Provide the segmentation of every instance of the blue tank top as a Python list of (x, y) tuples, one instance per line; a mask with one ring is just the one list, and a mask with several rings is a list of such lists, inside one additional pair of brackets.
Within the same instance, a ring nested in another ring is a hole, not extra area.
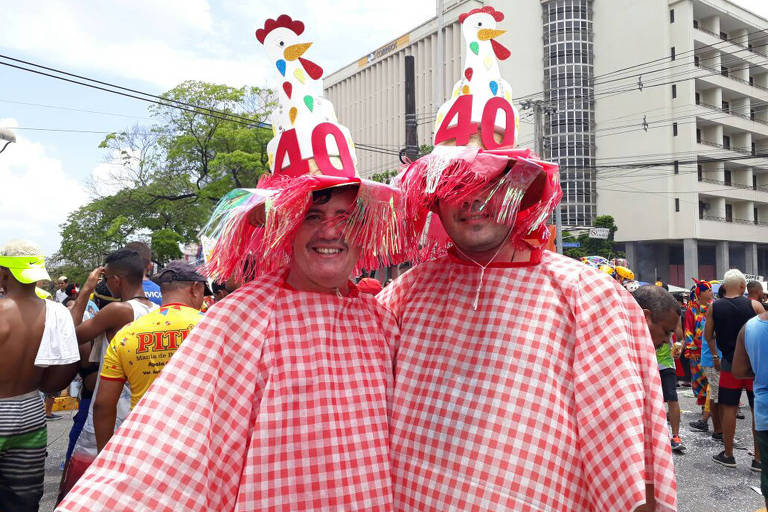
[(748, 321), (745, 328), (745, 347), (755, 376), (754, 383), (754, 398), (755, 404), (754, 413), (756, 431), (768, 431), (768, 321), (764, 320), (757, 316)]

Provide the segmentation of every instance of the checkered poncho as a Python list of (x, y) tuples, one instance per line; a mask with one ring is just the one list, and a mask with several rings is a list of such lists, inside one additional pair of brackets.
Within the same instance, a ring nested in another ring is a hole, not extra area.
[(655, 354), (643, 316), (632, 297), (607, 276), (566, 257), (544, 251), (539, 264), (498, 264), (487, 268), (476, 311), (472, 309), (481, 269), (449, 255), (414, 268), (379, 294), (378, 299), (396, 315), (402, 331), (397, 351), (391, 451), (393, 467), (395, 511), (445, 512), (451, 510), (536, 512), (545, 511), (632, 511), (645, 501), (645, 483), (654, 483), (658, 510), (676, 510), (676, 485)]
[(271, 274), (252, 281), (213, 307), (193, 330), (150, 389), (57, 511), (94, 511), (124, 512), (315, 510), (391, 511), (392, 493), (388, 447), (387, 402), (392, 390), (392, 350), (390, 342), (396, 335), (396, 321), (368, 295), (347, 298), (289, 290), (280, 275)]

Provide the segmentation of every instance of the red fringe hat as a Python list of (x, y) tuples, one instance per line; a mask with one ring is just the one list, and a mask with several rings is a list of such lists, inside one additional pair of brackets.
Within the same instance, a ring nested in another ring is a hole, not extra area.
[(437, 215), (432, 215), (438, 201), (457, 203), (480, 198), (497, 222), (509, 224), (511, 230), (510, 239), (519, 244), (525, 243), (533, 247), (540, 247), (550, 236), (545, 224), (562, 196), (559, 180), (559, 169), (556, 164), (540, 160), (531, 150), (514, 148), (519, 123), (517, 112), (511, 100), (511, 86), (501, 77), (498, 61), (506, 59), (511, 53), (494, 39), (506, 31), (497, 28), (497, 22), (503, 20), (503, 14), (489, 7), (473, 10), (460, 16), (466, 48), (463, 77), (453, 86), (451, 98), (437, 111), (433, 151), (405, 167), (395, 180), (406, 196), (406, 207), (409, 229), (421, 235), (420, 261), (440, 255), (452, 244)]
[(302, 57), (311, 44), (300, 40), (304, 24), (282, 14), (277, 20), (267, 20), (263, 29), (257, 30), (257, 37), (272, 58), (282, 83), (278, 89), (278, 104), (271, 117), (274, 137), (267, 146), (271, 174), (263, 175), (255, 189), (235, 189), (220, 200), (209, 221), (200, 233), (205, 255), (207, 275), (219, 281), (232, 277), (241, 282), (285, 266), (291, 261), (294, 233), (303, 221), (314, 191), (340, 186), (356, 186), (358, 193), (353, 210), (338, 222), (343, 223), (346, 242), (362, 248), (356, 271), (376, 269), (383, 265), (397, 264), (409, 259), (408, 249), (413, 246), (402, 213), (406, 205), (402, 194), (395, 187), (362, 179), (357, 175), (355, 151), (349, 130), (337, 122), (333, 104), (322, 96), (321, 67)]

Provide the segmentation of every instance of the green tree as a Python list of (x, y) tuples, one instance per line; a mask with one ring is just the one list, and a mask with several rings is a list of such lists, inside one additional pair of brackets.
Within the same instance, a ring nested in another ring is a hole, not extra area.
[(610, 259), (624, 256), (615, 249), (614, 235), (618, 228), (615, 224), (614, 218), (609, 215), (597, 216), (592, 227), (609, 228), (609, 235), (608, 239), (595, 239), (589, 238), (589, 232), (583, 232), (576, 237), (566, 231), (563, 232), (563, 242), (578, 242), (581, 247), (564, 249), (564, 253), (569, 256), (577, 259), (586, 256), (594, 255), (601, 256)]
[[(187, 81), (165, 93), (168, 104), (151, 106), (150, 112), (156, 123), (150, 126), (136, 126), (107, 135), (99, 147), (106, 151), (108, 161), (113, 167), (106, 191), (101, 182), (91, 181), (92, 201), (71, 214), (61, 226), (62, 245), (55, 259), (62, 264), (75, 264), (89, 270), (101, 262), (105, 254), (134, 239), (151, 242), (158, 263), (182, 256), (177, 244), (196, 241), (198, 231), (206, 221), (219, 198), (234, 187), (255, 187), (260, 176), (268, 170), (267, 145), (273, 134), (264, 121), (276, 104), (272, 90), (253, 87), (238, 88), (196, 81)], [(179, 102), (195, 107), (178, 108)]]

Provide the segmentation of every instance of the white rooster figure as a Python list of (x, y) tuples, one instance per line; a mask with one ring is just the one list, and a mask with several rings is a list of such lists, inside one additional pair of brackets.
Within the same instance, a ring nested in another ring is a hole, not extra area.
[[(274, 158), (281, 136), (287, 130), (295, 128), (302, 158), (309, 159), (313, 157), (311, 138), (314, 127), (323, 122), (329, 122), (339, 126), (349, 145), (354, 161), (355, 157), (350, 134), (347, 128), (339, 125), (331, 102), (322, 97), (322, 68), (303, 56), (313, 43), (303, 42), (300, 37), (304, 31), (304, 23), (284, 14), (274, 19), (267, 19), (264, 26), (256, 31), (257, 40), (264, 45), (278, 75), (279, 84), (276, 88), (278, 96), (278, 105), (273, 112), (271, 119), (274, 137), (267, 145), (270, 171), (274, 172)], [(330, 156), (338, 155), (338, 149), (332, 138), (328, 138), (328, 152)], [(290, 162), (285, 159), (282, 165), (287, 166)]]
[[(505, 98), (511, 105), (511, 85), (500, 76), (499, 61), (509, 58), (510, 51), (494, 39), (507, 31), (496, 28), (498, 23), (504, 19), (504, 14), (489, 6), (485, 6), (470, 11), (459, 16), (459, 20), (462, 25), (462, 33), (466, 46), (463, 76), (453, 87), (451, 98), (439, 108), (436, 118), (435, 133), (441, 125), (443, 120), (458, 96), (470, 94), (473, 96), (471, 121), (477, 124), (481, 121), (484, 107), (489, 99), (495, 96)], [(495, 126), (497, 131), (503, 132), (506, 128), (506, 117), (500, 112), (496, 118)], [(515, 131), (517, 128), (518, 118), (516, 109), (512, 106), (515, 116)], [(453, 117), (451, 124), (453, 126), (457, 118)]]

